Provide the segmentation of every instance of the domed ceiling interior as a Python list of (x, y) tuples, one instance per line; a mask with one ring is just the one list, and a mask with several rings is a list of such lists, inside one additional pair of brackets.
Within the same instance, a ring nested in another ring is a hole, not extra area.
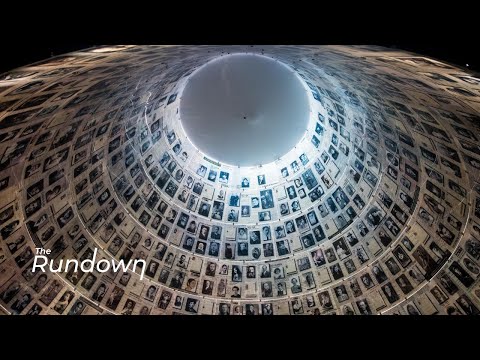
[[(0, 75), (0, 312), (7, 314), (229, 314), (236, 315), (329, 314), (478, 314), (480, 305), (480, 225), (479, 140), (480, 80), (474, 75), (445, 63), (402, 51), (370, 46), (107, 46), (70, 53)], [(120, 261), (140, 258), (146, 261), (145, 277), (140, 280), (140, 271), (114, 272), (32, 272), (35, 248), (51, 249), (47, 256), (57, 266), (61, 260), (93, 258)]]

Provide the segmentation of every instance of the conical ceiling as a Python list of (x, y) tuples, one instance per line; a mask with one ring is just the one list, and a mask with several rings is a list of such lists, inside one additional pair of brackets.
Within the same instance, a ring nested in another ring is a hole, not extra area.
[[(480, 255), (480, 152), (479, 141), (480, 80), (475, 76), (445, 63), (401, 51), (367, 46), (113, 46), (76, 52), (12, 71), (0, 77), (0, 312), (16, 314), (360, 314), (478, 314), (480, 305), (479, 265)], [(95, 257), (97, 261), (145, 260), (147, 267), (124, 272), (101, 267), (91, 271), (54, 271), (70, 260), (84, 261)], [(36, 248), (48, 249), (53, 268), (32, 272)]]

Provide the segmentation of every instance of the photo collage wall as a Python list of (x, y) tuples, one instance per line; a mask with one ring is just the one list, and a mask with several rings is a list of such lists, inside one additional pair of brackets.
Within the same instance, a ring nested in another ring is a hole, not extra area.
[[(479, 143), (480, 79), (448, 64), (398, 50), (363, 46), (105, 46), (63, 55), (0, 75), (0, 314), (120, 314), (127, 315), (186, 314), (227, 315), (337, 314), (344, 315), (396, 314), (409, 315), (458, 314), (475, 315), (480, 313), (480, 148)], [(293, 68), (308, 88), (311, 113), (307, 130), (297, 146), (274, 162), (254, 167), (233, 167), (206, 156), (189, 141), (182, 127), (179, 103), (189, 75), (207, 62), (230, 53), (250, 53), (271, 57)], [(133, 272), (31, 272), (36, 248), (52, 249), (48, 256), (56, 265), (68, 259), (89, 260), (98, 248), (97, 258), (121, 260), (141, 259), (146, 261), (145, 279), (140, 280), (140, 268)]]

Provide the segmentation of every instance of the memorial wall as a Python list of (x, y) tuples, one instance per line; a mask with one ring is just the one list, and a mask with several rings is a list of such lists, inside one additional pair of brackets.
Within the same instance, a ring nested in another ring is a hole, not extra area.
[(328, 315), (400, 314), (405, 315), (478, 315), (480, 307), (480, 80), (478, 76), (445, 63), (406, 52), (373, 46), (106, 46), (65, 54), (0, 75), (0, 313), (30, 315), (83, 315), (106, 314), (141, 315)]

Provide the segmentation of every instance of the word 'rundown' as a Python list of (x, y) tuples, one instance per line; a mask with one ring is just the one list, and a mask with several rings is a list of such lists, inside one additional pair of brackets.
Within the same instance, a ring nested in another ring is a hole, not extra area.
[(94, 269), (101, 273), (108, 272), (111, 267), (114, 272), (118, 272), (120, 269), (123, 273), (129, 270), (135, 272), (136, 267), (141, 266), (140, 280), (143, 280), (146, 264), (145, 260), (138, 259), (132, 260), (130, 259), (126, 264), (123, 259), (116, 263), (115, 263), (114, 259), (109, 260), (105, 259), (102, 259), (95, 263), (98, 248), (95, 248), (94, 250), (92, 259), (86, 259), (80, 262), (75, 259), (67, 259), (64, 265), (64, 259), (59, 260), (58, 268), (55, 268), (53, 260), (49, 260), (44, 254), (50, 254), (50, 249), (36, 248), (36, 254), (34, 260), (32, 272), (39, 270), (46, 272), (45, 268), (48, 264), (48, 270), (53, 273), (64, 272), (68, 272), (71, 265), (73, 267), (73, 271), (78, 273), (78, 267), (83, 272), (93, 272)]

